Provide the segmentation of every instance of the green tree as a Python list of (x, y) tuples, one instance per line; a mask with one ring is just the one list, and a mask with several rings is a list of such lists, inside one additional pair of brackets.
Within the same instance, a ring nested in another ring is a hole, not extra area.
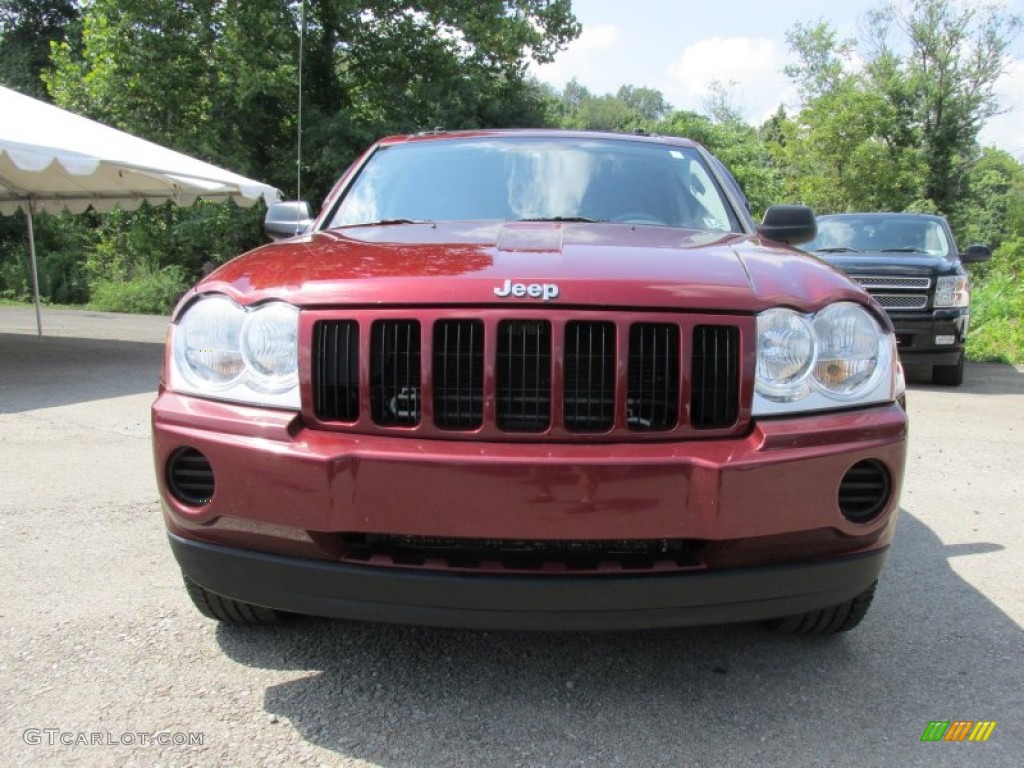
[(71, 0), (0, 0), (0, 83), (27, 95), (48, 100), (49, 96), (40, 75), (48, 67), (51, 43), (65, 42), (74, 37), (78, 13), (77, 4)]
[(890, 104), (912, 120), (920, 140), (925, 168), (921, 197), (932, 200), (941, 212), (953, 213), (965, 192), (970, 169), (977, 158), (977, 136), (985, 121), (1001, 109), (993, 88), (1007, 66), (1006, 51), (1021, 27), (1021, 18), (995, 6), (966, 5), (949, 0), (914, 0), (904, 11), (891, 4), (871, 15), (872, 54), (866, 61), (872, 87), (884, 96)]

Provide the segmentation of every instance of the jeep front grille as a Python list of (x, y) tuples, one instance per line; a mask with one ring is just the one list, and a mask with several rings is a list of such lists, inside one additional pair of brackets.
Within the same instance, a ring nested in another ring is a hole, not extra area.
[(313, 418), (325, 427), (360, 432), (404, 431), (435, 437), (487, 439), (546, 437), (570, 440), (601, 437), (667, 438), (740, 428), (747, 418), (750, 381), (744, 380), (745, 343), (753, 344), (753, 318), (636, 313), (552, 312), (549, 318), (509, 317), (509, 313), (482, 309), (475, 313), (455, 310), (363, 310), (346, 313), (314, 310), (304, 314), (305, 337), (310, 345), (311, 389), (305, 395)]

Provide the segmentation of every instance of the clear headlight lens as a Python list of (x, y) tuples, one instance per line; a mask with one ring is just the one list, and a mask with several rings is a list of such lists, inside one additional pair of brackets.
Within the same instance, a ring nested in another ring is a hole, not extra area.
[(814, 369), (813, 378), (818, 385), (831, 394), (845, 396), (855, 395), (870, 381), (878, 367), (880, 356), (881, 339), (877, 325), (867, 313), (854, 304), (843, 303), (833, 305), (817, 315), (814, 321), (814, 331), (818, 341), (818, 354)]
[(172, 357), (169, 384), (173, 390), (232, 401), (297, 409), (299, 405), (297, 364), (298, 360), (298, 308), (283, 302), (271, 302), (247, 310), (225, 296), (216, 295), (201, 298), (189, 307), (172, 330)]
[(196, 304), (183, 316), (176, 333), (174, 350), (176, 361), (187, 379), (195, 385), (208, 387), (215, 390), (227, 387), (241, 377), (245, 368), (239, 345), (244, 316), (239, 306), (225, 297), (211, 297)]
[(758, 345), (757, 372), (758, 387), (768, 396), (784, 400), (790, 400), (800, 396), (806, 389), (805, 383), (815, 361), (814, 330), (808, 318), (791, 310), (775, 309), (761, 314), (757, 319)]
[(970, 302), (969, 278), (957, 276), (944, 276), (937, 279), (934, 306), (938, 308), (951, 308), (968, 307)]
[(240, 347), (242, 359), (252, 375), (254, 386), (269, 392), (279, 392), (297, 382), (297, 347), (298, 309), (290, 305), (276, 302), (259, 308), (247, 314), (242, 330)]
[(789, 309), (771, 309), (757, 317), (758, 347), (754, 415), (828, 409), (858, 404), (891, 401), (895, 395), (895, 341), (866, 309), (855, 303), (841, 302), (829, 306), (815, 315), (805, 315)]

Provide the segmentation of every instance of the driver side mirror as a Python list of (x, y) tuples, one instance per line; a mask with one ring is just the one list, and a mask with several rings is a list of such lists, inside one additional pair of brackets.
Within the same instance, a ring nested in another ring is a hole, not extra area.
[(287, 201), (272, 203), (268, 208), (264, 223), (264, 231), (272, 240), (279, 240), (310, 232), (314, 221), (308, 204), (304, 201)]
[(968, 247), (965, 253), (960, 255), (961, 262), (966, 264), (971, 263), (978, 263), (990, 260), (992, 256), (991, 250), (986, 246), (978, 244), (973, 244)]
[(817, 236), (817, 223), (812, 209), (806, 206), (786, 205), (776, 205), (768, 208), (760, 225), (758, 231), (762, 237), (791, 245), (797, 245), (811, 241)]

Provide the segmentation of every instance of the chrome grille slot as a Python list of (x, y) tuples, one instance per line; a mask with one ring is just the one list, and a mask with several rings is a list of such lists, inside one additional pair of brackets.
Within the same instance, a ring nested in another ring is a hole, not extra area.
[(502, 320), (498, 327), (496, 419), (499, 428), (506, 431), (541, 432), (550, 427), (551, 405), (551, 326), (547, 321), (533, 320)]
[(340, 321), (320, 321), (314, 326), (312, 359), (314, 388), (314, 410), (318, 419), (333, 421), (354, 422), (359, 418), (359, 330), (357, 322), (348, 320)]
[(421, 414), (420, 351), (420, 324), (414, 320), (386, 320), (373, 323), (371, 334), (371, 402), (373, 421), (382, 426), (414, 426), (419, 423)]
[(433, 338), (433, 403), (435, 424), (442, 429), (463, 430), (479, 429), (483, 421), (484, 351), (484, 323), (478, 320), (442, 320), (435, 323)]
[(572, 321), (566, 324), (563, 391), (564, 423), (568, 429), (578, 431), (606, 431), (614, 425), (616, 366), (616, 336), (614, 323)]
[(694, 328), (691, 368), (691, 423), (698, 428), (720, 428), (730, 426), (736, 421), (738, 414), (739, 386), (739, 330), (732, 326), (718, 326), (702, 325)]
[(897, 309), (918, 310), (925, 309), (928, 303), (928, 299), (927, 295), (906, 295), (880, 294), (872, 293), (873, 298), (884, 308), (889, 309)]
[(678, 424), (680, 370), (679, 327), (673, 324), (638, 323), (631, 326), (630, 333), (627, 408), (627, 422), (630, 429), (637, 431), (661, 431), (670, 430)]
[(931, 279), (927, 277), (899, 277), (877, 276), (853, 276), (854, 280), (866, 289), (927, 290), (931, 287)]

